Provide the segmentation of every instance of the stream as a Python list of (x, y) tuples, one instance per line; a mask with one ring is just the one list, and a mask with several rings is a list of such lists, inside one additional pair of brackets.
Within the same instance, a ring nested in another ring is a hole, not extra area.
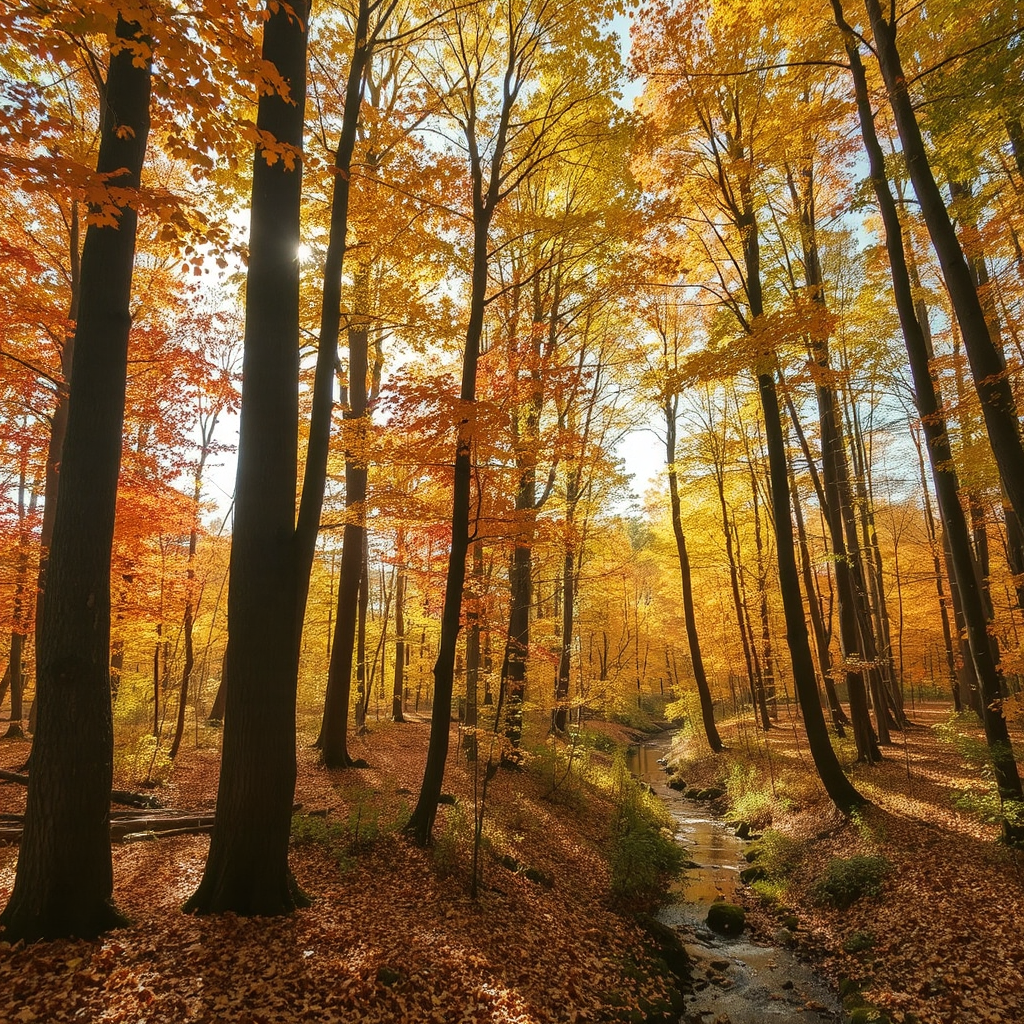
[(745, 934), (729, 938), (710, 931), (705, 922), (710, 904), (720, 897), (733, 903), (741, 885), (739, 877), (745, 843), (713, 816), (706, 805), (687, 799), (667, 785), (669, 777), (658, 762), (668, 751), (671, 739), (667, 736), (640, 745), (628, 758), (629, 768), (638, 779), (650, 785), (668, 809), (677, 825), (676, 839), (685, 848), (687, 859), (698, 866), (690, 868), (672, 886), (674, 900), (657, 915), (664, 924), (682, 931), (683, 943), (693, 963), (693, 991), (686, 996), (683, 1024), (759, 1024), (790, 1021), (811, 1024), (839, 1024), (846, 1019), (837, 998), (822, 979), (787, 948), (757, 944)]

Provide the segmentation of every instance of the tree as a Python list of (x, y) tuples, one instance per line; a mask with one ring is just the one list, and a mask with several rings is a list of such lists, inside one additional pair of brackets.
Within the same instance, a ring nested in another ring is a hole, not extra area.
[[(650, 112), (655, 143), (650, 178), (662, 192), (679, 188), (665, 166), (677, 162), (689, 183), (709, 188), (713, 203), (698, 209), (691, 230), (713, 264), (722, 287), (722, 305), (730, 311), (749, 342), (745, 357), (752, 366), (761, 403), (770, 470), (770, 493), (782, 600), (795, 684), (815, 765), (830, 797), (847, 814), (865, 801), (846, 777), (830, 745), (817, 689), (797, 572), (790, 505), (787, 460), (776, 381), (777, 352), (781, 333), (766, 315), (756, 189), (763, 186), (760, 176), (780, 142), (765, 122), (765, 99), (770, 87), (764, 49), (775, 43), (776, 26), (748, 26), (729, 2), (719, 4), (703, 21), (704, 32), (698, 37), (683, 23), (692, 14), (685, 7), (659, 12), (640, 28), (645, 44), (639, 69), (650, 76), (643, 107)], [(752, 76), (708, 78), (703, 75), (705, 53), (719, 43), (741, 66), (752, 63), (757, 70)]]
[(655, 375), (662, 382), (660, 399), (665, 420), (665, 454), (668, 476), (671, 518), (680, 570), (686, 633), (692, 668), (700, 702), (702, 721), (709, 746), (716, 754), (724, 749), (715, 721), (714, 706), (704, 666), (695, 615), (692, 577), (682, 518), (676, 450), (679, 410), (679, 402), (681, 329), (679, 309), (670, 303), (655, 301), (652, 306), (653, 325), (662, 346)]
[(14, 890), (1, 918), (6, 940), (94, 936), (125, 921), (114, 905), (109, 832), (109, 800), (112, 781), (112, 736), (109, 665), (110, 601), (110, 558), (120, 457), (130, 318), (129, 309), (137, 216), (130, 197), (139, 188), (149, 129), (150, 43), (128, 9), (110, 26), (110, 52), (97, 172), (123, 192), (110, 194), (106, 208), (92, 209), (81, 261), (81, 290), (66, 437), (61, 458), (61, 484), (42, 611), (47, 625), (38, 654), (38, 721), (25, 824)]
[(228, 644), (224, 667), (226, 701), (222, 764), (214, 830), (202, 882), (184, 906), (187, 912), (274, 915), (286, 913), (307, 902), (288, 869), (288, 848), (295, 779), (295, 709), (299, 648), (300, 555), (295, 520), (298, 431), (299, 324), (299, 231), (308, 5), (298, 0), (289, 8), (271, 3), (264, 25), (262, 56), (278, 77), (278, 87), (260, 96), (256, 123), (262, 141), (254, 157), (240, 425), (228, 605)]
[[(929, 364), (927, 341), (916, 314), (897, 208), (886, 177), (884, 157), (875, 132), (865, 74), (856, 37), (844, 17), (840, 0), (832, 0), (833, 13), (844, 36), (853, 74), (863, 137), (870, 164), (872, 184), (883, 218), (894, 291), (912, 373), (923, 432), (925, 436), (943, 524), (947, 530), (954, 568), (966, 621), (971, 653), (982, 689), (983, 721), (1001, 799), (1022, 800), (1021, 783), (1001, 706), (1000, 673), (994, 659), (976, 564), (972, 556), (966, 519), (958, 495), (957, 477), (950, 444)], [(1004, 818), (1004, 834), (1018, 843), (1021, 838), (1020, 828)]]
[(903, 155), (940, 264), (963, 339), (996, 462), (1011, 505), (1020, 523), (1024, 523), (1024, 452), (1015, 398), (1006, 370), (1005, 359), (995, 344), (967, 261), (935, 179), (915, 113), (897, 42), (897, 26), (894, 19), (885, 19), (879, 0), (864, 0), (875, 44), (875, 50), (902, 145)]

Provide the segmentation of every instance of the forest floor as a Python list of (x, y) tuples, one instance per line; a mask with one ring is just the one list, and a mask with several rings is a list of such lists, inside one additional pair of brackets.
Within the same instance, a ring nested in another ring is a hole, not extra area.
[[(526, 1022), (641, 1020), (639, 1008), (665, 1001), (668, 981), (658, 974), (648, 933), (612, 898), (608, 838), (616, 811), (609, 757), (594, 749), (576, 756), (576, 771), (565, 773), (565, 751), (539, 741), (529, 770), (497, 773), (488, 795), (482, 887), (477, 901), (469, 897), (474, 778), (471, 767), (453, 752), (444, 786), (459, 802), (440, 807), (432, 850), (412, 846), (398, 828), (414, 801), (425, 760), (428, 722), (377, 723), (349, 746), (372, 767), (333, 772), (317, 767), (315, 751), (300, 745), (291, 864), (313, 905), (284, 920), (184, 916), (179, 907), (199, 883), (209, 839), (203, 835), (114, 844), (115, 900), (134, 923), (96, 943), (65, 941), (10, 947), (0, 941), (0, 1022), (234, 1022), (359, 1021)], [(973, 755), (971, 726), (957, 746), (936, 731), (949, 716), (945, 704), (917, 704), (905, 742), (898, 732), (881, 765), (853, 768), (853, 780), (873, 806), (849, 822), (833, 811), (815, 777), (803, 735), (785, 707), (767, 740), (741, 719), (720, 725), (729, 750), (713, 757), (687, 729), (673, 748), (689, 786), (726, 788), (715, 808), (764, 829), (770, 877), (744, 890), (752, 929), (768, 941), (789, 941), (831, 981), (906, 1024), (1019, 1024), (1024, 1021), (1023, 856), (996, 843), (997, 828), (951, 800), (956, 793), (983, 793), (987, 785)], [(216, 732), (206, 734), (206, 746), (184, 750), (156, 794), (166, 806), (209, 814), (214, 807), (219, 760)], [(841, 911), (818, 903), (813, 886), (837, 858), (880, 856), (890, 864), (881, 891)], [(0, 907), (13, 884), (17, 847), (0, 845)], [(24, 787), (0, 783), (0, 813), (24, 810)], [(28, 743), (2, 742), (0, 768), (15, 769), (28, 757)], [(132, 765), (121, 758), (115, 785), (132, 789)], [(787, 914), (799, 920), (793, 933), (778, 931)], [(627, 730), (593, 724), (621, 741)]]
[[(399, 831), (419, 788), (425, 760), (429, 723), (374, 724), (369, 734), (350, 740), (350, 752), (372, 767), (330, 772), (316, 766), (316, 751), (300, 745), (291, 864), (300, 886), (313, 898), (312, 906), (284, 919), (184, 916), (179, 909), (200, 881), (210, 837), (195, 835), (114, 844), (115, 903), (134, 923), (96, 942), (58, 941), (25, 946), (0, 943), (0, 1020), (5, 1024), (84, 1022), (230, 1022), (290, 1024), (299, 1021), (518, 1022), (640, 1020), (636, 1007), (667, 1004), (668, 982), (654, 964), (652, 941), (635, 916), (611, 900), (608, 837), (615, 806), (604, 767), (604, 787), (573, 773), (560, 783), (564, 760), (545, 747), (528, 770), (497, 772), (488, 795), (483, 881), (478, 900), (469, 898), (474, 776), (463, 757), (451, 756), (444, 787), (459, 803), (440, 806), (432, 850), (418, 849)], [(215, 801), (220, 751), (213, 742), (207, 748), (183, 750), (157, 797), (167, 806), (211, 814)], [(13, 883), (17, 846), (0, 846), (0, 906), (6, 904)], [(25, 787), (0, 783), (0, 812), (23, 812)], [(28, 757), (28, 743), (2, 742), (0, 768), (15, 769)], [(611, 760), (594, 751), (592, 776)], [(133, 780), (121, 772), (114, 785), (129, 788)]]
[[(745, 721), (735, 720), (719, 726), (728, 751), (713, 756), (689, 730), (679, 736), (673, 749), (680, 776), (692, 787), (720, 786), (728, 791), (716, 808), (731, 819), (747, 818), (766, 832), (761, 844), (769, 877), (742, 890), (751, 924), (767, 941), (789, 941), (845, 994), (848, 1008), (860, 1002), (883, 1009), (893, 1021), (926, 1024), (1021, 1024), (1024, 1020), (1024, 854), (998, 844), (998, 829), (981, 814), (992, 787), (985, 777), (980, 729), (961, 718), (953, 734), (948, 703), (925, 703), (910, 710), (911, 728), (904, 735), (895, 731), (880, 765), (853, 767), (851, 779), (872, 805), (853, 820), (844, 822), (824, 795), (812, 767), (805, 737), (784, 708), (768, 742)], [(863, 896), (844, 910), (824, 904), (815, 883), (842, 862), (857, 856), (884, 858), (888, 866), (879, 894)], [(799, 923), (792, 935), (779, 929), (787, 915)], [(853, 751), (843, 744), (839, 754), (849, 760)]]

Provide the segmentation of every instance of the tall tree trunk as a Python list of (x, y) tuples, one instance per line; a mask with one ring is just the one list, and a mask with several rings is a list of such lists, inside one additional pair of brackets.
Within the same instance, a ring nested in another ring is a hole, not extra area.
[(937, 533), (925, 468), (924, 455), (918, 430), (912, 423), (911, 431), (918, 457), (919, 472), (924, 502), (924, 515), (927, 534), (932, 554), (933, 570), (939, 606), (945, 656), (951, 690), (956, 711), (962, 710), (948, 604), (943, 583), (943, 572), (939, 554), (941, 547)]
[[(406, 829), (421, 846), (429, 844), (439, 801), (449, 744), (456, 647), (461, 621), (462, 596), (469, 542), (473, 434), (475, 430), (476, 381), (488, 285), (488, 242), (491, 221), (501, 194), (501, 172), (508, 129), (518, 90), (506, 87), (490, 159), (486, 164), (479, 150), (475, 115), (464, 124), (472, 184), (473, 235), (470, 306), (465, 338), (460, 395), (463, 411), (458, 430), (453, 475), (450, 549), (437, 658), (434, 667), (434, 699), (426, 765), (419, 797)], [(506, 82), (510, 82), (515, 65), (514, 41), (510, 40)], [(485, 182), (485, 166), (490, 170)]]
[[(26, 674), (24, 670), (24, 652), (27, 640), (26, 607), (26, 591), (29, 573), (29, 552), (32, 540), (28, 525), (28, 518), (35, 510), (38, 492), (34, 486), (26, 508), (27, 470), (28, 451), (25, 447), (22, 451), (19, 473), (17, 508), (19, 524), (15, 576), (15, 586), (12, 610), (10, 648), (10, 658), (5, 678), (9, 683), (11, 695), (11, 708), (8, 727), (3, 737), (10, 739), (24, 739), (22, 720), (24, 716), (23, 699)], [(0, 686), (0, 704), (3, 699), (3, 686)]]
[[(137, 216), (133, 206), (119, 206), (116, 225), (92, 223), (87, 231), (81, 266), (81, 294), (66, 435), (60, 462), (61, 479), (41, 614), (46, 623), (37, 657), (38, 716), (23, 835), (13, 891), (1, 918), (6, 942), (69, 937), (91, 938), (125, 921), (114, 905), (109, 820), (113, 746), (110, 694), (110, 559), (121, 452)], [(148, 136), (151, 76), (146, 41), (138, 25), (118, 18), (106, 87), (97, 170), (112, 188), (138, 189)]]
[(747, 453), (747, 463), (750, 476), (754, 527), (755, 550), (757, 567), (757, 590), (759, 614), (761, 628), (760, 681), (759, 698), (763, 726), (766, 732), (770, 727), (770, 720), (778, 717), (767, 592), (767, 565), (765, 557), (760, 510), (760, 498), (753, 454), (748, 446)]
[(480, 625), (483, 595), (483, 550), (481, 541), (476, 541), (472, 547), (472, 588), (467, 594), (466, 680), (466, 707), (464, 719), (465, 734), (464, 745), (467, 760), (476, 761), (478, 747), (477, 734), (479, 694), (478, 687), (481, 662)]
[(752, 699), (756, 702), (759, 683), (755, 676), (751, 647), (748, 637), (745, 623), (743, 602), (741, 598), (737, 560), (732, 539), (732, 531), (725, 497), (724, 480), (724, 467), (721, 460), (716, 454), (713, 467), (716, 481), (722, 518), (722, 524), (730, 575), (730, 585), (737, 625), (740, 633), (742, 650)]
[(829, 638), (826, 632), (818, 593), (815, 587), (809, 547), (800, 497), (794, 473), (790, 464), (789, 471), (790, 490), (797, 532), (797, 538), (800, 555), (802, 576), (824, 691), (836, 734), (841, 738), (845, 736), (845, 726), (850, 724), (838, 696), (832, 670)]
[[(788, 485), (788, 468), (784, 436), (773, 367), (766, 358), (755, 370), (764, 423), (769, 465), (772, 515), (779, 569), (779, 579), (795, 686), (813, 761), (827, 793), (841, 811), (848, 814), (866, 802), (846, 776), (831, 745), (816, 682), (797, 570)], [(748, 188), (744, 190), (743, 202), (736, 225), (742, 237), (748, 305), (752, 322), (756, 323), (764, 314), (761, 279), (758, 228)]]
[(352, 763), (347, 746), (347, 732), (354, 650), (356, 640), (360, 586), (365, 538), (365, 506), (367, 479), (364, 445), (367, 403), (368, 329), (364, 323), (349, 329), (349, 401), (344, 416), (351, 438), (345, 464), (346, 494), (346, 521), (343, 532), (343, 545), (338, 587), (335, 625), (320, 741), (322, 763), (329, 768), (348, 768)]
[(369, 27), (370, 9), (374, 0), (358, 0), (353, 37), (353, 49), (346, 86), (342, 126), (334, 159), (330, 223), (324, 263), (321, 314), (309, 433), (301, 495), (296, 525), (297, 567), (296, 618), (300, 637), (302, 628), (325, 488), (332, 416), (334, 379), (341, 325), (341, 298), (351, 177), (350, 173), (367, 73), (376, 39), (395, 6), (390, 2), (380, 14), (373, 30)]
[(1019, 521), (1024, 524), (1024, 452), (1016, 403), (1002, 354), (994, 343), (971, 272), (931, 169), (911, 99), (896, 40), (896, 23), (885, 20), (879, 0), (865, 0), (879, 64), (900, 138), (904, 157), (943, 275), (962, 335), (1002, 483)]
[(403, 703), (404, 698), (405, 670), (407, 659), (405, 623), (406, 577), (404, 561), (404, 531), (400, 526), (397, 543), (397, 555), (399, 562), (397, 569), (395, 597), (395, 629), (396, 633), (395, 656), (392, 696), (392, 721), (397, 722), (404, 722)]
[[(56, 402), (51, 416), (46, 459), (44, 502), (40, 530), (35, 625), (35, 648), (37, 652), (41, 650), (43, 628), (43, 603), (60, 481), (59, 473), (68, 419), (68, 405), (75, 339), (75, 330), (71, 328), (67, 333), (60, 351), (60, 379), (56, 387)], [(78, 201), (72, 200), (69, 221), (69, 263), (71, 292), (67, 319), (73, 324), (78, 321), (81, 290), (80, 214)]]
[(714, 705), (704, 667), (699, 637), (696, 624), (690, 564), (682, 522), (676, 463), (676, 441), (678, 396), (674, 395), (665, 401), (663, 410), (666, 422), (666, 462), (668, 469), (671, 517), (681, 578), (684, 618), (691, 663), (700, 703), (703, 726), (710, 749), (716, 753), (721, 752), (724, 748), (714, 717)]
[(184, 662), (180, 687), (175, 731), (169, 754), (172, 760), (176, 757), (183, 737), (191, 676), (194, 666), (193, 634), (196, 597), (194, 592), (195, 582), (194, 564), (198, 545), (199, 505), (202, 495), (202, 483), (205, 466), (211, 450), (218, 414), (214, 413), (208, 418), (203, 420), (200, 428), (202, 436), (200, 454), (194, 478), (193, 496), (194, 516), (189, 538), (185, 609), (183, 614)]
[(288, 98), (274, 92), (259, 97), (257, 130), (292, 149), (294, 161), (273, 160), (259, 148), (254, 158), (239, 440), (235, 492), (235, 514), (229, 568), (228, 639), (223, 678), (226, 700), (221, 772), (213, 834), (203, 878), (184, 908), (187, 912), (274, 916), (308, 903), (297, 886), (287, 863), (296, 770), (295, 710), (299, 649), (297, 606), (299, 593), (295, 506), (298, 453), (299, 309), (299, 216), (301, 195), (308, 5), (294, 0), (289, 7), (271, 7), (264, 25), (263, 56), (288, 86)]
[(552, 729), (561, 736), (566, 733), (569, 721), (569, 711), (570, 673), (575, 601), (576, 529), (574, 513), (580, 494), (580, 470), (571, 466), (567, 474), (566, 493), (567, 513), (565, 547), (563, 553), (561, 578), (562, 604), (561, 639), (555, 693), (556, 707), (552, 717)]
[[(739, 582), (741, 594), (742, 627), (745, 634), (747, 646), (751, 653), (753, 672), (751, 697), (755, 720), (759, 717), (762, 730), (766, 732), (772, 728), (765, 693), (764, 679), (750, 614), (744, 574), (740, 573)], [(742, 566), (742, 560), (738, 527), (734, 518), (731, 524), (738, 563)]]
[(366, 641), (366, 628), (369, 604), (368, 549), (366, 542), (366, 532), (364, 528), (363, 534), (357, 615), (356, 660), (356, 676), (357, 690), (355, 712), (355, 726), (358, 734), (364, 732), (370, 692), (367, 674)]
[[(843, 18), (840, 0), (831, 0), (837, 23), (845, 33), (845, 43), (854, 77), (861, 127), (870, 165), (872, 182), (882, 215), (896, 301), (911, 368), (918, 407), (927, 444), (940, 509), (947, 534), (967, 626), (967, 632), (981, 690), (984, 726), (1000, 798), (1021, 800), (1022, 790), (1005, 719), (1000, 710), (1001, 682), (999, 669), (993, 658), (980, 582), (971, 551), (967, 522), (958, 495), (958, 483), (949, 440), (929, 366), (927, 343), (916, 316), (898, 214), (886, 177), (883, 153), (875, 132), (864, 69), (860, 59), (859, 44)], [(1011, 839), (1019, 841), (1021, 829), (1004, 820), (1004, 833)], [(869, 6), (877, 7), (876, 0), (868, 0)]]

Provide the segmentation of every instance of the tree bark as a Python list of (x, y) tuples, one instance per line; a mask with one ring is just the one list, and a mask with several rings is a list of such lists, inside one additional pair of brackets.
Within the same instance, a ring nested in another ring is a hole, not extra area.
[(1004, 359), (992, 339), (982, 304), (966, 259), (931, 169), (923, 140), (913, 107), (896, 39), (896, 23), (885, 20), (879, 0), (865, 0), (877, 56), (900, 138), (904, 157), (943, 275), (961, 332), (1002, 483), (1019, 522), (1024, 523), (1024, 453), (1016, 404)]
[[(119, 208), (117, 224), (90, 224), (83, 250), (81, 291), (67, 429), (60, 465), (61, 480), (41, 614), (46, 624), (37, 658), (38, 716), (22, 846), (12, 896), (0, 919), (6, 942), (69, 937), (91, 938), (125, 921), (114, 905), (109, 823), (113, 744), (110, 695), (110, 558), (121, 451), (137, 213), (128, 205)], [(114, 187), (138, 189), (148, 136), (151, 76), (148, 58), (138, 61), (132, 43), (148, 48), (138, 25), (118, 19), (110, 61), (96, 170)]]
[[(797, 570), (788, 485), (788, 469), (783, 429), (773, 368), (757, 366), (756, 375), (764, 422), (769, 464), (771, 500), (782, 599), (795, 686), (813, 761), (827, 793), (840, 810), (848, 814), (867, 803), (844, 773), (830, 742), (815, 677)], [(748, 303), (753, 328), (764, 313), (760, 270), (759, 240), (756, 217), (746, 196), (737, 222), (742, 239)]]
[(703, 662), (698, 631), (696, 624), (690, 564), (682, 522), (676, 463), (676, 443), (678, 396), (673, 395), (665, 401), (663, 409), (666, 422), (666, 463), (668, 467), (671, 518), (680, 570), (685, 627), (694, 677), (700, 703), (703, 726), (710, 749), (715, 753), (721, 752), (724, 748), (714, 717), (714, 705)]
[(343, 545), (338, 587), (334, 637), (332, 646), (320, 742), (322, 763), (329, 768), (345, 768), (353, 764), (346, 744), (354, 649), (356, 637), (365, 534), (364, 520), (367, 485), (367, 469), (363, 441), (366, 427), (368, 351), (368, 331), (365, 325), (349, 329), (349, 403), (344, 415), (349, 430), (355, 432), (352, 445), (346, 455), (345, 469), (346, 489), (346, 521), (343, 532)]
[[(965, 618), (972, 657), (981, 687), (983, 720), (1000, 798), (1020, 800), (1023, 792), (1005, 720), (1001, 711), (1001, 677), (993, 657), (980, 581), (972, 555), (967, 522), (958, 496), (958, 482), (950, 444), (929, 364), (927, 343), (916, 316), (898, 214), (886, 177), (883, 153), (875, 132), (865, 74), (856, 39), (843, 18), (840, 0), (831, 0), (837, 23), (843, 31), (854, 77), (861, 127), (870, 166), (872, 183), (882, 215), (896, 301), (904, 337), (941, 514), (946, 529)], [(1020, 840), (1020, 828), (1004, 821), (1004, 832), (1009, 839)], [(877, 7), (876, 0), (867, 0), (869, 7)]]
[(405, 667), (407, 658), (406, 649), (405, 622), (406, 574), (403, 558), (404, 551), (403, 534), (400, 527), (397, 545), (399, 564), (397, 568), (395, 598), (395, 629), (396, 633), (395, 656), (392, 697), (392, 721), (397, 722), (405, 722), (403, 710)]
[(254, 158), (239, 440), (235, 495), (235, 515), (229, 568), (228, 639), (223, 678), (226, 700), (221, 772), (214, 829), (203, 879), (185, 906), (186, 912), (274, 916), (308, 903), (289, 871), (288, 850), (296, 770), (295, 709), (299, 648), (297, 605), (299, 593), (295, 508), (298, 444), (299, 318), (299, 230), (308, 4), (292, 0), (291, 9), (273, 7), (264, 23), (263, 60), (274, 66), (288, 87), (287, 99), (276, 92), (260, 96), (256, 128), (291, 148), (292, 159), (269, 162), (259, 149)]

